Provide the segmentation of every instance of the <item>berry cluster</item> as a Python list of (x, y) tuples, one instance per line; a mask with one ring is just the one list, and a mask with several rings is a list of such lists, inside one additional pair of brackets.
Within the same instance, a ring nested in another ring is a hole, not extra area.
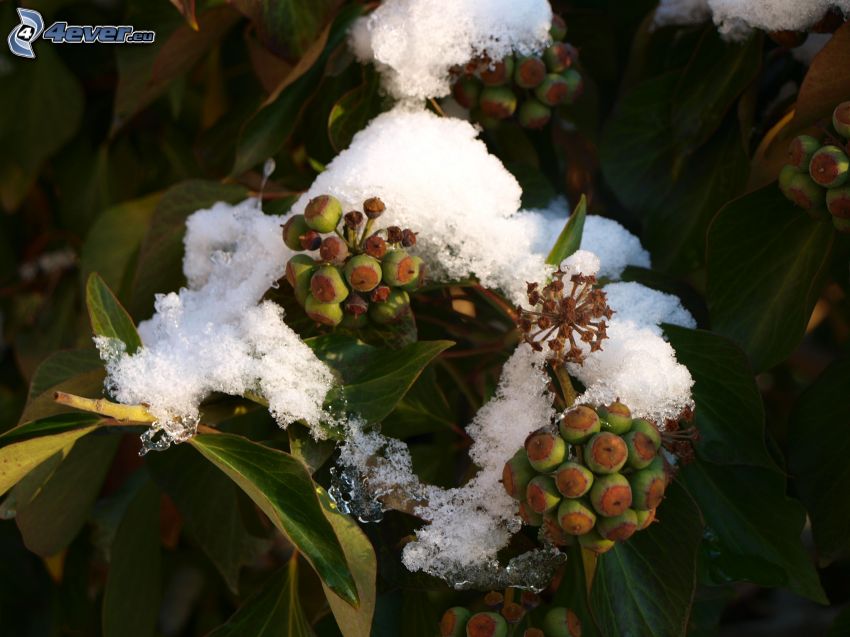
[[(506, 637), (509, 633), (509, 626), (519, 624), (528, 612), (539, 605), (541, 599), (531, 592), (523, 592), (519, 603), (505, 600), (502, 594), (494, 591), (487, 594), (484, 599), (485, 604), (493, 610), (474, 613), (463, 607), (452, 607), (445, 612), (440, 623), (440, 637)], [(522, 637), (581, 637), (581, 621), (573, 611), (565, 607), (556, 606), (549, 609), (542, 620), (542, 628), (528, 627), (522, 633)]]
[(380, 324), (396, 322), (410, 312), (408, 292), (418, 288), (424, 279), (424, 265), (420, 257), (411, 255), (404, 249), (416, 244), (416, 234), (410, 230), (392, 226), (378, 230), (373, 229), (374, 222), (385, 211), (385, 204), (377, 197), (366, 199), (362, 211), (350, 211), (343, 215), (341, 203), (332, 196), (322, 195), (310, 200), (303, 215), (292, 216), (283, 227), (283, 240), (290, 249), (301, 251), (318, 251), (318, 260), (306, 254), (294, 255), (286, 265), (286, 278), (294, 290), (296, 298), (311, 319), (323, 325), (360, 328), (370, 321)]
[(524, 445), (504, 467), (503, 485), (509, 495), (520, 502), (519, 513), (526, 525), (543, 526), (547, 536), (554, 544), (567, 544), (574, 535), (583, 547), (601, 553), (611, 549), (616, 541), (624, 541), (637, 531), (647, 528), (654, 519), (656, 507), (660, 504), (669, 480), (669, 472), (661, 454), (662, 436), (655, 424), (645, 419), (632, 418), (629, 408), (619, 401), (595, 410), (587, 406), (573, 407), (559, 416), (559, 434), (543, 430), (530, 434)]
[(540, 129), (549, 122), (553, 107), (574, 102), (583, 91), (583, 80), (581, 75), (574, 67), (578, 59), (578, 51), (571, 45), (562, 41), (566, 34), (566, 25), (560, 17), (554, 16), (550, 32), (553, 43), (539, 55), (522, 56), (512, 54), (496, 62), (486, 57), (475, 59), (463, 69), (458, 71), (452, 90), (453, 97), (461, 106), (470, 110), (472, 117), (486, 128), (492, 128), (500, 122), (515, 115), (522, 126), (531, 129)]
[(827, 130), (820, 140), (810, 135), (799, 135), (790, 144), (788, 162), (781, 171), (779, 177), (779, 186), (785, 196), (798, 206), (806, 210), (809, 215), (817, 219), (827, 219), (831, 216), (833, 225), (841, 232), (850, 232), (850, 185), (847, 180), (850, 173), (850, 145), (845, 140), (850, 139), (850, 101), (838, 105), (833, 112), (832, 123), (835, 134)]

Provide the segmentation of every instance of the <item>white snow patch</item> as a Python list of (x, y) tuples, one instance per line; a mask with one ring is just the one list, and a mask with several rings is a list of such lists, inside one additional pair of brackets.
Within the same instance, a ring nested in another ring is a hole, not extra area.
[(606, 294), (608, 304), (615, 313), (614, 318), (619, 322), (628, 321), (639, 327), (649, 328), (656, 334), (661, 335), (661, 324), (666, 323), (689, 328), (696, 328), (696, 322), (693, 317), (681, 304), (679, 298), (674, 295), (655, 290), (635, 282), (616, 282), (606, 285), (603, 289)]

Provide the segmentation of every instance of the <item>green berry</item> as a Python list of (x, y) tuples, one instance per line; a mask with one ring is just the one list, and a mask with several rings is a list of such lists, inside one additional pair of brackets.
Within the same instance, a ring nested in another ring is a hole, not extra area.
[(518, 514), (525, 525), (538, 527), (542, 525), (544, 520), (542, 514), (537, 513), (531, 509), (530, 505), (524, 501), (519, 504)]
[(389, 252), (381, 262), (383, 281), (390, 286), (400, 286), (408, 284), (418, 276), (419, 269), (419, 265), (405, 250), (397, 249)]
[(440, 621), (440, 637), (464, 637), (466, 633), (466, 625), (472, 614), (468, 609), (461, 607), (453, 607), (446, 611)]
[(821, 146), (820, 142), (815, 138), (809, 135), (801, 135), (794, 138), (789, 145), (788, 152), (788, 164), (799, 172), (804, 172), (808, 171), (809, 164), (814, 154)]
[(571, 535), (577, 536), (582, 535), (592, 530), (596, 522), (596, 515), (585, 503), (579, 500), (566, 499), (559, 504), (557, 511), (557, 519), (559, 524), (563, 531)]
[(583, 94), (584, 88), (584, 83), (582, 75), (575, 69), (570, 69), (565, 70), (561, 75), (567, 86), (566, 96), (564, 99), (565, 104), (572, 104)]
[(425, 264), (423, 259), (418, 256), (411, 256), (417, 269), (417, 275), (406, 284), (400, 287), (406, 291), (412, 292), (417, 290), (423, 285), (425, 278)]
[(555, 42), (543, 52), (543, 57), (545, 65), (549, 72), (556, 73), (560, 73), (564, 71), (572, 65), (571, 47), (565, 43), (561, 42)]
[(798, 206), (806, 210), (816, 209), (821, 208), (825, 200), (825, 193), (824, 189), (812, 180), (807, 173), (798, 173), (791, 178), (785, 193), (786, 197)]
[(466, 633), (467, 637), (506, 637), (508, 634), (508, 625), (506, 621), (500, 614), (493, 612), (479, 612), (472, 616), (467, 623), (466, 628)]
[(618, 541), (625, 541), (636, 532), (638, 524), (636, 512), (631, 509), (626, 509), (622, 514), (615, 516), (600, 519), (596, 529), (602, 537), (609, 540)]
[(479, 106), (479, 107), (471, 111), (470, 116), (472, 121), (479, 123), (485, 130), (494, 130), (500, 128), (502, 124), (502, 120), (498, 118), (486, 115)]
[(515, 94), (509, 87), (497, 86), (492, 86), (484, 89), (481, 94), (479, 107), (483, 116), (499, 120), (505, 119), (513, 115), (517, 107), (517, 99)]
[(561, 435), (567, 442), (575, 444), (584, 442), (592, 436), (600, 431), (601, 427), (601, 423), (600, 419), (595, 411), (589, 407), (583, 405), (570, 408), (560, 416), (559, 430)]
[(366, 254), (380, 260), (387, 254), (387, 244), (385, 240), (377, 234), (373, 234), (364, 241), (363, 248)]
[(535, 130), (543, 128), (551, 118), (551, 109), (547, 106), (541, 103), (536, 98), (530, 97), (521, 104), (518, 113), (519, 124), (525, 128)]
[(641, 418), (637, 418), (632, 421), (631, 430), (635, 432), (639, 432), (649, 437), (651, 440), (656, 450), (660, 449), (662, 440), (660, 432), (657, 426), (651, 421)]
[(469, 75), (464, 75), (457, 80), (452, 88), (452, 94), (456, 102), (464, 108), (471, 110), (477, 106), (482, 89), (481, 81), (476, 77)]
[(304, 215), (294, 215), (285, 222), (282, 230), (283, 240), (286, 246), (293, 250), (298, 251), (303, 250), (300, 237), (308, 232), (310, 228), (307, 224)]
[(512, 55), (509, 55), (480, 72), (481, 81), (488, 87), (493, 87), (505, 85), (513, 76), (514, 72), (514, 59)]
[(354, 330), (362, 329), (369, 324), (369, 319), (367, 314), (363, 314), (357, 315), (344, 311), (342, 320), (340, 324), (343, 327)]
[(642, 469), (648, 466), (656, 456), (657, 450), (652, 439), (642, 432), (636, 431), (631, 431), (623, 436), (623, 439), (626, 444), (628, 451), (628, 466), (635, 469)]
[(618, 472), (625, 464), (628, 458), (628, 448), (623, 438), (610, 432), (600, 432), (592, 437), (584, 447), (584, 462), (591, 471), (598, 474), (612, 474)]
[(380, 283), (382, 275), (382, 270), (381, 263), (374, 258), (368, 255), (357, 255), (349, 260), (346, 265), (344, 271), (346, 280), (353, 289), (360, 292), (368, 292), (372, 290)]
[(324, 303), (340, 303), (347, 298), (349, 291), (340, 272), (335, 266), (320, 266), (313, 274), (310, 281), (310, 286), (311, 292), (317, 301)]
[(340, 202), (336, 198), (329, 195), (322, 195), (312, 199), (307, 205), (304, 212), (305, 220), (308, 226), (317, 232), (326, 233), (334, 231), (338, 224), (342, 216), (342, 207)]
[(546, 65), (540, 57), (532, 56), (521, 57), (517, 60), (514, 75), (514, 81), (516, 85), (522, 88), (531, 89), (537, 87), (543, 80), (547, 71)]
[(846, 219), (833, 216), (832, 219), (833, 224), (836, 230), (841, 233), (850, 233), (850, 219)]
[(561, 499), (553, 478), (545, 475), (537, 475), (528, 484), (526, 492), (526, 500), (531, 510), (536, 513), (541, 514), (554, 509), (559, 503)]
[(594, 478), (592, 472), (586, 467), (575, 462), (565, 462), (558, 467), (554, 475), (557, 487), (559, 491), (564, 497), (571, 498), (578, 498), (583, 496), (588, 493), (593, 483)]
[(785, 165), (780, 171), (778, 178), (778, 185), (782, 193), (789, 199), (791, 199), (788, 192), (794, 177), (798, 174), (800, 174), (797, 169), (790, 165)]
[(542, 83), (535, 89), (534, 93), (538, 100), (544, 104), (550, 106), (556, 106), (564, 103), (567, 98), (570, 89), (568, 84), (563, 76), (555, 73), (549, 73), (545, 77)]
[(368, 310), (369, 304), (361, 295), (356, 292), (354, 292), (349, 295), (344, 304), (344, 309), (346, 313), (356, 316), (364, 316)]
[(343, 320), (343, 312), (340, 303), (323, 303), (317, 300), (312, 294), (308, 294), (304, 304), (307, 315), (313, 320), (318, 323), (331, 326), (336, 326)]
[(826, 194), (826, 207), (832, 216), (842, 219), (850, 219), (850, 186), (844, 186), (842, 187), (829, 189)]
[(614, 547), (615, 541), (604, 539), (597, 531), (593, 530), (588, 533), (578, 537), (579, 543), (582, 547), (598, 554), (602, 554), (608, 551)]
[(667, 484), (667, 478), (662, 458), (657, 456), (649, 466), (630, 475), (628, 481), (631, 488), (633, 504), (633, 508), (637, 510), (647, 510), (656, 508), (662, 501)]
[(636, 530), (638, 531), (645, 530), (655, 519), (656, 509), (651, 509), (647, 510), (635, 510), (637, 525)]
[(564, 441), (559, 435), (545, 431), (539, 431), (529, 435), (525, 442), (525, 450), (531, 466), (538, 472), (548, 472), (553, 470), (564, 461), (567, 449)]
[(553, 40), (558, 41), (563, 40), (567, 33), (567, 27), (563, 19), (558, 14), (553, 14), (552, 20), (549, 32)]
[(582, 632), (581, 623), (576, 614), (571, 610), (565, 607), (556, 607), (551, 608), (544, 617), (542, 626), (546, 637), (581, 637)]
[(378, 303), (371, 304), (369, 310), (369, 316), (371, 320), (378, 324), (388, 324), (398, 322), (410, 312), (409, 297), (405, 291), (401, 290), (392, 290), (386, 301)]
[(809, 164), (809, 173), (812, 179), (819, 185), (830, 188), (843, 185), (847, 180), (850, 163), (846, 154), (841, 148), (833, 145), (828, 145), (821, 148), (814, 153)]
[(601, 407), (597, 410), (602, 422), (602, 430), (612, 432), (618, 434), (623, 434), (630, 430), (632, 425), (632, 419), (630, 409), (618, 400), (605, 407)]
[(564, 531), (559, 524), (556, 509), (543, 515), (543, 522), (542, 527), (543, 533), (550, 543), (556, 546), (565, 546), (571, 544), (573, 537)]
[(309, 230), (299, 237), (300, 241), (301, 249), (308, 251), (313, 251), (320, 248), (322, 240), (321, 236), (316, 230)]
[(514, 499), (519, 500), (524, 500), (526, 493), (526, 489), (530, 480), (537, 474), (529, 462), (527, 455), (524, 449), (520, 449), (514, 455), (504, 466), (502, 477), (502, 484), (508, 494)]
[(591, 502), (596, 512), (605, 517), (613, 517), (621, 514), (632, 505), (632, 490), (628, 481), (623, 475), (616, 473), (597, 477), (590, 491)]
[(312, 258), (307, 255), (299, 254), (294, 256), (287, 262), (285, 275), (287, 280), (293, 289), (297, 301), (303, 305), (310, 291), (310, 281), (316, 264)]
[(349, 255), (349, 249), (346, 243), (338, 236), (332, 235), (323, 239), (319, 249), (319, 254), (322, 261), (336, 265), (343, 265)]
[(832, 118), (833, 126), (837, 133), (846, 139), (850, 139), (850, 101), (846, 101), (839, 104), (834, 110)]

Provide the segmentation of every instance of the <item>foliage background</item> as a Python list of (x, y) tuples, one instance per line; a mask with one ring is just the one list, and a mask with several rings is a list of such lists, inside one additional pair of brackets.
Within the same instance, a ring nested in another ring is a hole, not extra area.
[[(591, 211), (615, 218), (640, 235), (653, 256), (654, 271), (629, 270), (628, 277), (680, 295), (703, 329), (667, 331), (697, 381), (698, 424), (703, 432), (697, 460), (680, 478), (702, 515), (683, 493), (658, 543), (633, 544), (624, 562), (601, 561), (600, 583), (629, 581), (648, 592), (643, 600), (597, 586), (589, 600), (603, 630), (625, 617), (645, 635), (677, 634), (676, 622), (687, 621), (692, 635), (823, 634), (850, 596), (847, 555), (850, 544), (850, 466), (848, 241), (787, 204), (773, 184), (789, 138), (814, 126), (850, 93), (850, 28), (844, 25), (809, 70), (762, 33), (739, 46), (722, 43), (711, 26), (649, 31), (653, 1), (556, 2), (581, 53), (588, 89), (580, 103), (564, 112), (577, 126), (531, 135), (511, 126), (484, 135), (488, 144), (523, 184), (525, 206), (543, 205), (556, 193), (589, 195)], [(154, 47), (57, 46), (39, 42), (34, 63), (0, 53), (0, 294), (3, 358), (0, 373), (0, 431), (47, 413), (43, 396), (57, 387), (96, 396), (102, 379), (85, 307), (85, 280), (99, 273), (137, 322), (152, 314), (153, 293), (180, 287), (183, 221), (188, 214), (217, 200), (238, 201), (259, 188), (261, 162), (273, 155), (278, 168), (264, 194), (264, 210), (279, 214), (372, 116), (387, 106), (372, 69), (353, 63), (344, 46), (345, 27), (369, 6), (340, 0), (198, 2), (33, 0), (25, 5), (75, 24), (129, 24), (158, 32)], [(137, 432), (82, 439), (52, 477), (52, 487), (23, 508), (6, 499), (0, 524), (0, 635), (199, 635), (260, 634), (227, 619), (248, 598), (292, 634), (338, 634), (317, 577), (231, 481), (187, 445), (139, 460)], [(423, 479), (453, 485), (469, 475), (462, 427), (493, 391), (501, 364), (516, 337), (508, 320), (471, 285), (430, 291), (414, 301), (421, 341), (450, 338), (458, 343), (424, 370), (402, 401), (389, 404), (383, 430), (408, 440)], [(475, 594), (453, 594), (437, 582), (404, 572), (397, 559), (400, 542), (416, 525), (410, 516), (389, 512), (382, 525), (363, 526), (377, 552), (379, 571), (375, 635), (430, 634), (441, 611), (453, 603), (481, 604)], [(329, 447), (311, 447), (298, 426), (286, 435), (245, 401), (221, 400), (208, 405), (205, 420), (304, 458), (327, 487)], [(13, 2), (0, 2), (0, 33), (17, 24)], [(847, 635), (846, 610), (829, 635)], [(283, 290), (279, 299), (295, 318), (299, 313)], [(48, 257), (64, 254), (74, 258), (53, 268)], [(687, 613), (693, 581), (698, 581), (690, 619)], [(295, 321), (305, 337), (313, 328)]]

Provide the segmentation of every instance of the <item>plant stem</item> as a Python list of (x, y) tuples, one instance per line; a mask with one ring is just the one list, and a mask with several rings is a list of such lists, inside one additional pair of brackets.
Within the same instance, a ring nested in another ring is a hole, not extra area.
[(54, 392), (54, 402), (84, 411), (95, 413), (112, 418), (123, 423), (153, 423), (157, 419), (142, 405), (124, 405), (112, 402), (103, 398), (99, 399), (86, 398), (63, 392)]
[(554, 367), (554, 372), (561, 388), (565, 407), (571, 407), (574, 403), (577, 395), (565, 366), (563, 365), (558, 365)]

